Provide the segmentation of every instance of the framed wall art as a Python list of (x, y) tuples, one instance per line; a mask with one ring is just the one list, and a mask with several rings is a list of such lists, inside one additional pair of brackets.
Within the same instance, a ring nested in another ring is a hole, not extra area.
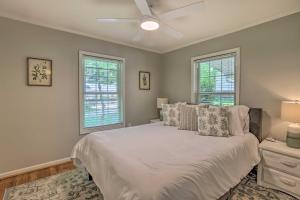
[(28, 57), (27, 60), (27, 84), (30, 86), (52, 86), (52, 61), (53, 60)]
[(139, 89), (142, 90), (150, 90), (150, 72), (140, 71), (139, 72)]

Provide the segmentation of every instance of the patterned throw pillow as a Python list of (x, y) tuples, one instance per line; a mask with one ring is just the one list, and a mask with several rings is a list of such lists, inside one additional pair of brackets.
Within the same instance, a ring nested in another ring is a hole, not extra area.
[(179, 122), (179, 126), (178, 129), (183, 130), (197, 131), (198, 129), (198, 122), (197, 111), (198, 107), (205, 108), (206, 108), (209, 106), (205, 104), (201, 104), (199, 105), (184, 105), (180, 107), (180, 113), (179, 118), (180, 118)]
[(224, 107), (210, 107), (208, 108), (199, 108), (197, 109), (198, 119), (198, 135), (213, 136), (229, 137), (228, 118), (228, 108)]
[(177, 102), (179, 103), (171, 104), (163, 104), (162, 107), (163, 117), (164, 125), (173, 126), (178, 126), (179, 124), (179, 111), (181, 106), (187, 104), (185, 103)]

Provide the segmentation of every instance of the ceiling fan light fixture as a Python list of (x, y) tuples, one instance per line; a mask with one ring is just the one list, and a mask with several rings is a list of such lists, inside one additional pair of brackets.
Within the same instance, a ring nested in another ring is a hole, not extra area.
[(157, 21), (154, 19), (145, 19), (145, 21), (144, 19), (140, 25), (142, 29), (148, 31), (152, 31), (157, 30), (160, 26), (158, 22), (159, 21)]

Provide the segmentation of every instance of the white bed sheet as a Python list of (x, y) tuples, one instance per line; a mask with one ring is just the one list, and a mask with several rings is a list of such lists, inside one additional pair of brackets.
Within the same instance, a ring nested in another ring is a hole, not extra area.
[(258, 153), (258, 141), (255, 136), (250, 133), (240, 136), (225, 137), (200, 136), (191, 131), (177, 130), (177, 127), (164, 126), (160, 123), (155, 123), (146, 125), (92, 133), (81, 139), (75, 146), (71, 156), (77, 163), (82, 165), (92, 174), (94, 181), (103, 193), (105, 200), (216, 200), (241, 181), (240, 180), (261, 160)]

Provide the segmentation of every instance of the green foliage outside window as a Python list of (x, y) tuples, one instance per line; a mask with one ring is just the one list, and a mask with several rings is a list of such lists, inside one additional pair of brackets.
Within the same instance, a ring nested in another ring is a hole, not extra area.
[[(198, 65), (198, 78), (199, 76), (198, 89), (199, 87), (201, 94), (202, 92), (200, 99), (199, 98), (199, 103), (208, 103), (214, 105), (220, 105), (225, 106), (234, 105), (235, 102), (233, 94), (228, 94), (224, 95), (220, 94), (214, 94), (216, 91), (216, 83), (217, 78), (221, 78), (222, 74), (221, 69), (221, 64), (216, 62), (214, 67), (209, 61), (207, 62), (200, 62)], [(231, 77), (231, 79), (234, 83), (234, 76)]]
[(104, 125), (114, 124), (120, 122), (119, 103), (118, 91), (119, 89), (119, 72), (120, 64), (118, 63), (103, 60), (99, 60), (91, 58), (84, 58), (84, 66), (85, 84), (84, 82), (85, 97), (84, 110), (85, 118), (84, 122), (86, 127), (92, 127)]

